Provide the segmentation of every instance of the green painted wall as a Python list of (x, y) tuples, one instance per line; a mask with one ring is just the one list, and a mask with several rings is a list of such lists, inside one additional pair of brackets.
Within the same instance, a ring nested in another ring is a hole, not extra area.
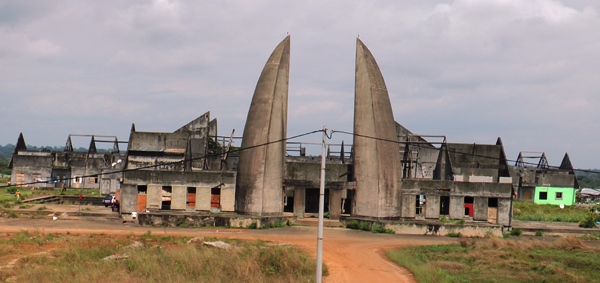
[[(536, 187), (535, 192), (534, 203), (539, 204), (553, 204), (558, 205), (562, 204), (567, 205), (571, 205), (575, 204), (575, 188), (555, 187)], [(544, 200), (544, 194), (547, 197)], [(559, 197), (562, 195), (562, 198)]]

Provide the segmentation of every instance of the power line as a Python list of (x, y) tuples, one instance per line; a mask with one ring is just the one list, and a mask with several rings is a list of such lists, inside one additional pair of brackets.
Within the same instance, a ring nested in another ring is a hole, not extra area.
[[(185, 158), (181, 160), (170, 162), (138, 167), (129, 169), (125, 169), (108, 172), (102, 172), (94, 174), (76, 176), (82, 178), (97, 177), (112, 174), (122, 173), (135, 171), (163, 166), (167, 166), (176, 164), (180, 164), (185, 162), (203, 159), (216, 156), (221, 156), (224, 152), (218, 153), (206, 154), (202, 156), (193, 158)], [(239, 148), (231, 149), (225, 153), (227, 154), (239, 152), (251, 149), (269, 145), (299, 138), (305, 136), (323, 131), (322, 129), (313, 131), (285, 138), (243, 148)], [(35, 182), (23, 183), (19, 185), (31, 185), (44, 183), (48, 183), (48, 181), (37, 181)], [(67, 180), (72, 178), (57, 179), (56, 182), (61, 181)], [(4, 185), (0, 187), (1, 188), (10, 187), (13, 185)]]

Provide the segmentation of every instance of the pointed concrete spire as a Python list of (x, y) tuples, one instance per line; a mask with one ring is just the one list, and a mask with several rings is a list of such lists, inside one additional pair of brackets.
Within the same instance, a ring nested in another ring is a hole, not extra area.
[(64, 152), (72, 152), (74, 151), (71, 138), (71, 135), (69, 135), (64, 149)]
[(131, 128), (130, 132), (136, 132), (135, 125), (133, 122)]
[(372, 54), (361, 40), (357, 38), (356, 50), (354, 122), (354, 169), (357, 182), (354, 215), (381, 218), (397, 218), (401, 216), (400, 198), (401, 181), (399, 145), (393, 141), (397, 141), (396, 132), (396, 126), (388, 93), (382, 74)]
[(97, 153), (96, 143), (95, 140), (94, 136), (92, 136), (89, 147), (88, 148), (88, 154)]
[(570, 160), (568, 153), (565, 153), (565, 154), (562, 161), (560, 166), (559, 169), (564, 170), (574, 170), (574, 168)]
[(26, 142), (25, 144), (24, 138), (22, 133), (20, 133), (17, 143), (14, 150), (15, 155), (18, 151), (26, 151), (27, 149)]
[(285, 141), (287, 126), (288, 91), (290, 50), (290, 36), (288, 35), (274, 50), (264, 67), (256, 86), (248, 114), (244, 130), (238, 166), (238, 171), (236, 185), (236, 213), (252, 215), (281, 215), (283, 211), (283, 192), (282, 181), (284, 176), (285, 156)]

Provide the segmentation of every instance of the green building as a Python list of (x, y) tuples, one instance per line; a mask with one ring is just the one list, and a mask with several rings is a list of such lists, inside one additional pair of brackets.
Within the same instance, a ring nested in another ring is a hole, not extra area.
[(575, 204), (575, 200), (576, 196), (575, 192), (575, 188), (571, 187), (552, 187), (537, 186), (535, 189), (535, 195), (534, 202), (537, 204), (571, 205)]

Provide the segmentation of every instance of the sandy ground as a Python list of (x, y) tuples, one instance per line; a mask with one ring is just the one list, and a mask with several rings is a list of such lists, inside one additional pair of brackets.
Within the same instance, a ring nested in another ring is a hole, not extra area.
[[(386, 250), (397, 247), (420, 245), (455, 243), (458, 239), (435, 236), (417, 236), (374, 234), (367, 232), (357, 231), (340, 228), (326, 228), (324, 234), (324, 251), (323, 259), (329, 270), (329, 275), (323, 278), (325, 282), (417, 282), (412, 275), (405, 269), (399, 267), (388, 260), (384, 254)], [(113, 216), (108, 218), (96, 217), (84, 218), (59, 216), (58, 220), (54, 221), (50, 215), (42, 218), (35, 219), (23, 217), (17, 218), (0, 218), (0, 233), (13, 233), (26, 230), (48, 233), (95, 234), (143, 234), (150, 230), (152, 234), (163, 235), (197, 236), (202, 237), (209, 236), (213, 237), (266, 240), (295, 246), (316, 258), (317, 227), (291, 227), (262, 230), (226, 229), (209, 228), (203, 229), (183, 228), (142, 227), (136, 225), (124, 224)]]

